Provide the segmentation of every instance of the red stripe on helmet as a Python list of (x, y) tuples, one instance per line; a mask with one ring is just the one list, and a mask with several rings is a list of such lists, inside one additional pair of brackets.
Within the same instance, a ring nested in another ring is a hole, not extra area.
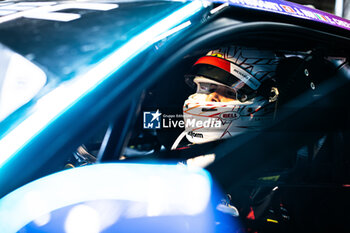
[(218, 57), (210, 56), (205, 56), (200, 58), (199, 58), (197, 62), (194, 65), (194, 66), (200, 64), (206, 64), (215, 66), (220, 68), (230, 73), (230, 62), (226, 60), (222, 59)]

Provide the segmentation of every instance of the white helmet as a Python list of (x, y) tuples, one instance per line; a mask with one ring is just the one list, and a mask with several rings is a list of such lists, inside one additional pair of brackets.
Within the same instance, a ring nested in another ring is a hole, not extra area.
[[(248, 130), (257, 130), (262, 128), (262, 126), (272, 119), (275, 108), (274, 102), (277, 101), (278, 91), (273, 82), (273, 78), (279, 59), (273, 52), (254, 49), (235, 47), (229, 47), (211, 51), (206, 56), (202, 57), (193, 65), (189, 81), (197, 85), (197, 92), (189, 97), (185, 102), (183, 107), (183, 111), (185, 123), (185, 130), (181, 136), (185, 135), (188, 140), (193, 143), (202, 143), (233, 136)], [(212, 92), (223, 99), (213, 97)], [(174, 145), (182, 139), (178, 139)]]

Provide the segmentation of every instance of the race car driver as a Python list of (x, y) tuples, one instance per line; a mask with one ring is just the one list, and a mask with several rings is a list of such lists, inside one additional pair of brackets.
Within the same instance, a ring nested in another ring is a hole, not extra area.
[[(200, 144), (238, 135), (244, 132), (258, 130), (267, 125), (273, 119), (279, 94), (275, 79), (276, 69), (282, 57), (278, 56), (272, 51), (258, 49), (229, 46), (210, 51), (204, 56), (199, 58), (194, 64), (189, 75), (186, 75), (186, 82), (196, 88), (196, 92), (188, 97), (183, 106), (183, 115), (185, 123), (185, 129), (179, 136), (173, 144), (172, 149), (183, 148), (182, 142), (185, 137), (192, 144)], [(234, 216), (239, 215), (238, 212), (244, 216), (249, 216), (253, 201), (249, 199), (250, 194), (257, 190), (244, 190), (238, 187), (240, 191), (236, 193), (232, 193), (227, 195), (220, 207)], [(209, 154), (195, 157), (186, 161), (187, 165), (192, 165), (205, 167), (215, 160), (215, 155)]]
[(232, 46), (210, 51), (207, 55), (199, 58), (193, 66), (190, 74), (186, 76), (187, 82), (190, 85), (196, 86), (196, 92), (188, 97), (183, 106), (183, 114), (185, 122), (185, 130), (177, 139), (171, 148), (176, 149), (185, 135), (189, 143), (198, 144), (234, 136), (244, 131), (255, 130), (259, 129), (273, 118), (273, 114), (276, 107), (279, 92), (275, 84), (274, 78), (276, 67), (280, 59), (273, 51), (236, 47)]
[[(192, 68), (191, 73), (187, 77), (189, 84), (196, 85), (196, 92), (188, 97), (183, 106), (183, 115), (186, 122), (184, 131), (175, 141), (172, 149), (178, 149), (184, 136), (191, 144), (199, 144), (238, 135), (244, 132), (261, 129), (273, 120), (277, 109), (277, 101), (280, 106), (308, 89), (314, 91), (322, 80), (332, 76), (335, 69), (333, 64), (322, 57), (315, 54), (277, 56), (273, 51), (236, 47), (231, 46), (211, 51), (196, 61)], [(231, 193), (232, 199), (225, 202), (227, 207), (233, 208), (232, 203), (239, 211), (240, 215), (250, 220), (285, 224), (284, 227), (288, 226), (290, 217), (288, 211), (283, 202), (278, 186), (272, 187), (260, 185), (259, 181), (280, 182), (295, 178), (294, 174), (299, 172), (298, 160), (303, 156), (304, 146), (295, 155), (296, 166), (283, 173), (277, 170), (274, 175), (264, 174), (259, 178), (252, 190), (244, 190), (237, 186), (235, 193)], [(312, 145), (316, 152), (323, 147), (325, 136)], [(204, 161), (206, 156), (213, 163), (213, 156), (201, 155), (201, 163), (205, 166), (208, 161)]]

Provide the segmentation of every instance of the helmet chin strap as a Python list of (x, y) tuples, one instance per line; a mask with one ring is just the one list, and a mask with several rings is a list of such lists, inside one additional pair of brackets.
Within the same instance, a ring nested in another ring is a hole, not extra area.
[(185, 131), (183, 131), (177, 138), (173, 144), (171, 148), (171, 150), (175, 150), (178, 146), (181, 141), (185, 136), (187, 132)]

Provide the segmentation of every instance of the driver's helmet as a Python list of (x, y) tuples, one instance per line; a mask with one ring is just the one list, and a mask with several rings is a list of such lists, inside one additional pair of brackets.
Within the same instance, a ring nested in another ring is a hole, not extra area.
[(196, 87), (196, 93), (189, 96), (185, 102), (183, 108), (186, 138), (192, 143), (202, 143), (233, 136), (248, 130), (258, 130), (271, 121), (275, 108), (275, 102), (278, 96), (278, 91), (274, 84), (273, 78), (279, 59), (273, 51), (268, 51), (248, 48), (234, 47), (226, 47), (211, 51), (205, 56), (198, 59), (193, 66), (191, 72), (186, 78), (188, 83)]

